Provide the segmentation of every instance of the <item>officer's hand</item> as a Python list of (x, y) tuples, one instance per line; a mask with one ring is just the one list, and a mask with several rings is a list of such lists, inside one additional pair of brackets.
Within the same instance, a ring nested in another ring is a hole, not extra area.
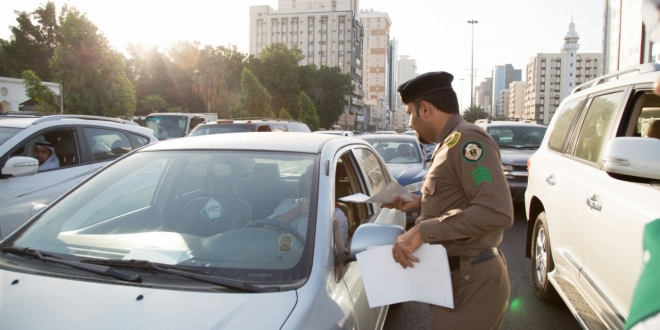
[(413, 262), (419, 262), (419, 259), (413, 256), (413, 252), (419, 249), (424, 243), (421, 234), (419, 230), (419, 226), (416, 226), (407, 232), (399, 236), (393, 247), (392, 251), (394, 260), (401, 265), (404, 269), (407, 267), (413, 267)]
[(400, 198), (398, 198), (392, 203), (386, 203), (382, 204), (382, 207), (389, 208), (394, 208), (404, 212), (407, 212), (418, 209), (420, 198), (421, 200), (421, 195), (410, 195), (414, 198), (413, 199), (412, 201), (407, 202)]

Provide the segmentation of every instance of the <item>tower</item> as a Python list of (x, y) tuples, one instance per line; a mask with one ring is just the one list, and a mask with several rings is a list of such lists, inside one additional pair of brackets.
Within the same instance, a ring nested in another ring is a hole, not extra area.
[(561, 91), (560, 99), (564, 99), (575, 87), (576, 75), (576, 70), (577, 52), (579, 48), (579, 37), (575, 29), (575, 25), (572, 18), (569, 26), (569, 30), (564, 39), (565, 41), (561, 51), (563, 58), (564, 68), (558, 68), (562, 71), (561, 73), (562, 79), (561, 84)]

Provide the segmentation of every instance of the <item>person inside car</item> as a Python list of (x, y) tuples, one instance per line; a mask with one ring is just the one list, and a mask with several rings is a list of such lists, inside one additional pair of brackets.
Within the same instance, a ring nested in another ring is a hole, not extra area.
[(39, 161), (39, 172), (46, 170), (54, 169), (60, 167), (59, 160), (56, 155), (54, 149), (50, 143), (46, 141), (36, 142), (33, 147), (33, 154), (35, 158)]

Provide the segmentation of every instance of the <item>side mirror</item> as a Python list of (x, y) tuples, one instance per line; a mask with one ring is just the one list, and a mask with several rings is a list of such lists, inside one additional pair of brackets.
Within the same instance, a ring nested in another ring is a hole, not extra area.
[(34, 158), (28, 157), (17, 156), (9, 159), (5, 164), (5, 165), (2, 169), (2, 175), (11, 175), (15, 177), (28, 176), (33, 175), (37, 173), (39, 168), (39, 164), (38, 160)]
[(350, 245), (349, 258), (353, 261), (357, 254), (366, 250), (371, 247), (394, 244), (396, 240), (401, 234), (405, 233), (405, 231), (402, 227), (397, 225), (375, 224), (363, 224), (357, 228), (354, 234)]
[(660, 139), (652, 138), (628, 137), (618, 137), (609, 141), (606, 146), (603, 156), (603, 166), (605, 171), (609, 174), (622, 175), (654, 180), (660, 180), (660, 151)]

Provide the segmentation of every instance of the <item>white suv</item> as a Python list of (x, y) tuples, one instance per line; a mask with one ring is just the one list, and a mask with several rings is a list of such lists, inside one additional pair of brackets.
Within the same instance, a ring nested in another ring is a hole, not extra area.
[(660, 120), (660, 98), (652, 93), (652, 86), (660, 74), (660, 63), (650, 63), (639, 67), (599, 78), (579, 86), (560, 104), (549, 126), (540, 148), (529, 160), (529, 179), (525, 200), (528, 223), (527, 230), (527, 256), (532, 258), (531, 267), (535, 293), (544, 300), (561, 297), (583, 327), (591, 329), (615, 329), (622, 328), (628, 315), (635, 285), (643, 265), (642, 248), (643, 226), (660, 216), (660, 136), (647, 136), (654, 121)]
[[(157, 142), (151, 130), (128, 121), (110, 118), (89, 116), (67, 115), (38, 116), (0, 115), (0, 240), (16, 229), (32, 216), (76, 184), (121, 155), (135, 148)], [(56, 168), (39, 171), (39, 163), (34, 154), (34, 144), (50, 145), (55, 157)]]

